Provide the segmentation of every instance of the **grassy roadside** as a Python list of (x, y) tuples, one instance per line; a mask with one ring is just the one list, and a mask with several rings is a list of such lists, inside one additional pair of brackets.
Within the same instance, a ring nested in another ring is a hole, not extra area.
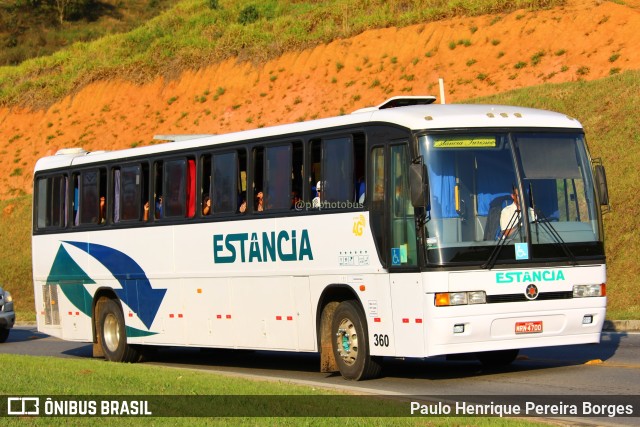
[(492, 13), (505, 13), (520, 9), (538, 10), (564, 4), (564, 0), (474, 0), (470, 1), (436, 0), (419, 1), (415, 0), (331, 0), (320, 2), (309, 0), (290, 1), (276, 0), (182, 0), (173, 7), (141, 26), (125, 34), (110, 35), (89, 43), (76, 43), (50, 56), (28, 60), (15, 67), (0, 67), (0, 106), (20, 105), (34, 107), (48, 106), (91, 82), (116, 78), (142, 83), (160, 76), (171, 79), (186, 69), (197, 69), (228, 58), (236, 58), (240, 60), (263, 61), (281, 55), (285, 52), (303, 49), (340, 38), (347, 38), (369, 29), (429, 22), (453, 16), (473, 16)]
[[(3, 418), (3, 425), (96, 425), (105, 421), (110, 424), (117, 420), (118, 425), (234, 425), (247, 424), (256, 426), (287, 425), (341, 426), (349, 425), (412, 426), (416, 425), (443, 426), (459, 425), (485, 427), (492, 426), (508, 426), (525, 427), (545, 425), (521, 419), (512, 419), (480, 417), (467, 418), (423, 417), (410, 418), (409, 402), (357, 396), (281, 382), (251, 380), (196, 371), (138, 364), (124, 364), (108, 363), (101, 360), (82, 360), (0, 354), (0, 362), (4, 376), (13, 380), (0, 383), (0, 395), (28, 395), (51, 396), (71, 395), (114, 396), (150, 396), (155, 395), (192, 396), (197, 400), (199, 396), (228, 396), (225, 400), (231, 405), (238, 405), (245, 401), (244, 396), (264, 396), (264, 405), (274, 402), (286, 402), (289, 397), (294, 402), (305, 404), (305, 409), (293, 413), (305, 412), (324, 415), (320, 417), (265, 417), (261, 418), (239, 417), (205, 418), (93, 418)], [(336, 406), (340, 395), (350, 402), (358, 402), (358, 413), (381, 413), (381, 409), (388, 414), (403, 414), (402, 417), (333, 417), (338, 414), (345, 414)], [(224, 410), (245, 414), (247, 408), (233, 406)], [(326, 399), (318, 397), (330, 395), (339, 397)], [(263, 399), (250, 399), (259, 404)], [(328, 402), (334, 405), (324, 407)]]

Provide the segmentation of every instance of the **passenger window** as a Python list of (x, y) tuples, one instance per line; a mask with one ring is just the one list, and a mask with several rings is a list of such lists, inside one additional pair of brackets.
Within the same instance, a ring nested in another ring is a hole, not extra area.
[(266, 147), (265, 167), (264, 206), (265, 210), (278, 209), (290, 209), (291, 205), (291, 145), (286, 145), (282, 146)]
[(365, 140), (363, 134), (356, 134), (349, 136), (311, 141), (311, 172), (310, 177), (312, 206), (316, 208), (329, 209), (340, 209), (360, 207), (364, 203), (365, 185), (365, 169), (364, 164), (365, 160)]
[(74, 224), (79, 225), (102, 224), (106, 223), (106, 171), (103, 169), (95, 169), (80, 172), (73, 175), (74, 179)]
[(144, 188), (147, 180), (146, 176), (143, 172), (141, 165), (135, 165), (123, 166), (122, 168), (114, 170), (114, 222), (133, 220), (140, 220), (143, 202)]
[(177, 160), (169, 160), (158, 164), (158, 169), (161, 169), (163, 178), (161, 188), (165, 193), (159, 192), (156, 196), (156, 218), (164, 218), (193, 217), (195, 214), (195, 161), (192, 159), (179, 159)]
[(217, 154), (213, 156), (212, 169), (212, 195), (211, 206), (214, 213), (232, 213), (236, 212), (238, 207), (237, 200), (238, 192), (237, 188), (238, 180), (238, 161), (236, 151), (231, 153)]
[(324, 140), (322, 154), (323, 171), (321, 183), (322, 189), (322, 201), (332, 203), (350, 200), (353, 192), (353, 150), (351, 138), (338, 138), (332, 139)]
[(201, 158), (202, 178), (200, 191), (201, 211), (202, 216), (208, 216), (212, 214), (212, 209), (213, 207), (211, 202), (212, 194), (212, 172), (211, 155), (203, 155)]
[(292, 188), (296, 179), (301, 187), (301, 173), (296, 174), (293, 168), (292, 153), (296, 150), (298, 167), (302, 168), (302, 148), (301, 143), (296, 143), (297, 149), (293, 148), (294, 144), (279, 145), (254, 148), (254, 164), (253, 187), (254, 200), (253, 209), (257, 213), (266, 210), (282, 210), (291, 208)]
[(60, 228), (67, 226), (67, 220), (66, 216), (67, 212), (66, 206), (67, 200), (67, 177), (62, 175), (45, 178), (38, 178), (36, 186), (37, 195), (36, 204), (37, 229), (54, 228)]
[(304, 163), (303, 146), (301, 142), (295, 142), (292, 147), (292, 163), (291, 186), (291, 193), (290, 208), (298, 211), (302, 209), (302, 204), (301, 204), (303, 193), (303, 178), (304, 176), (303, 171)]

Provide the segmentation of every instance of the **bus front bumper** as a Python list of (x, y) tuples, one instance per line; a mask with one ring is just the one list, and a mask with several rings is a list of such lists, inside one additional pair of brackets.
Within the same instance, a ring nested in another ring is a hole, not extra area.
[(429, 356), (501, 350), (582, 344), (599, 343), (606, 312), (605, 307), (587, 307), (529, 313), (525, 310), (514, 310), (509, 313), (462, 316), (458, 317), (434, 318), (429, 320), (430, 325), (427, 329), (427, 352)]

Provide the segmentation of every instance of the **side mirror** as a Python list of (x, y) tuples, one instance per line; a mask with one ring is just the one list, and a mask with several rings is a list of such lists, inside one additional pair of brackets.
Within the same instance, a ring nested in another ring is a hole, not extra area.
[(427, 207), (429, 196), (429, 187), (426, 168), (423, 164), (411, 164), (409, 171), (409, 180), (411, 196), (411, 203), (414, 208), (423, 208)]
[(595, 182), (601, 206), (609, 206), (609, 202), (608, 189), (605, 169), (603, 165), (595, 165)]

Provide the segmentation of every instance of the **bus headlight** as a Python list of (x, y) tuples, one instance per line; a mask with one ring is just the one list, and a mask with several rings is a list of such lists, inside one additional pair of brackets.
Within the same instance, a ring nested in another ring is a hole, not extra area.
[(446, 306), (450, 306), (474, 304), (482, 304), (486, 303), (486, 295), (484, 291), (471, 291), (467, 292), (435, 293), (435, 305), (439, 307)]
[(606, 284), (591, 284), (587, 285), (573, 285), (573, 298), (592, 297), (599, 297), (606, 296)]
[(468, 292), (469, 305), (470, 304), (485, 304), (486, 302), (486, 293), (483, 291), (476, 291), (472, 292)]

